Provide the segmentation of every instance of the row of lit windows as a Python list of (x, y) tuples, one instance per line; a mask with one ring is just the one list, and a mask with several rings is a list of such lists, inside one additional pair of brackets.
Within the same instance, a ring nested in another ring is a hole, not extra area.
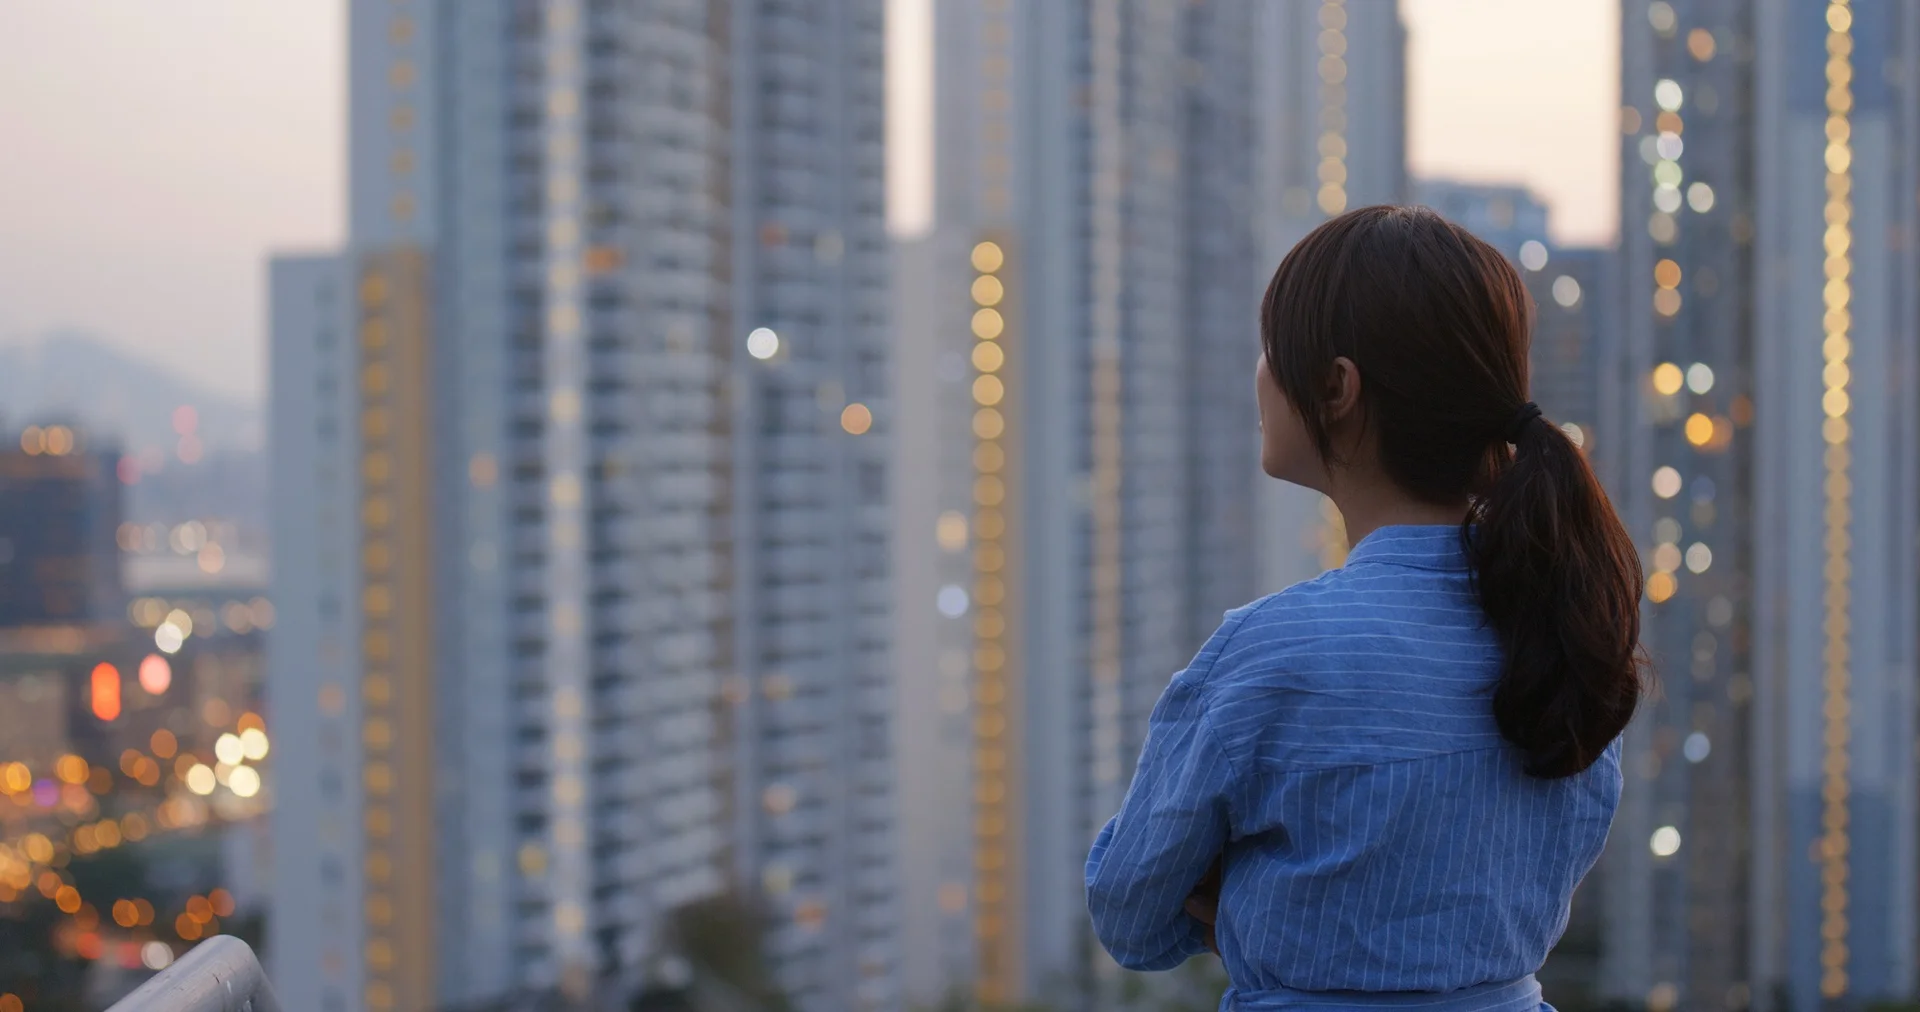
[(1091, 546), (1088, 578), (1090, 633), (1088, 641), (1093, 804), (1109, 812), (1119, 805), (1127, 759), (1120, 722), (1125, 618), (1121, 581), (1124, 540), (1121, 494), (1124, 469), (1125, 407), (1121, 369), (1125, 223), (1123, 94), (1118, 2), (1099, 4), (1107, 24), (1094, 26), (1095, 164), (1091, 254), (1091, 341), (1088, 383), (1091, 463), (1088, 512)]
[[(973, 620), (973, 800), (975, 928), (982, 939), (978, 987), (982, 1001), (1003, 1001), (1011, 997), (1011, 954), (1004, 952), (1004, 927), (1009, 918), (1009, 779), (1012, 774), (1008, 757), (1009, 665), (1005, 603), (1006, 553), (1005, 416), (1005, 322), (1002, 312), (1007, 290), (999, 275), (1007, 263), (1002, 246), (992, 241), (981, 241), (972, 250), (970, 260), (976, 274), (970, 288), (974, 314), (972, 330), (976, 341), (970, 356), (975, 374), (971, 389), (974, 410), (973, 565), (975, 610)], [(965, 545), (965, 521), (956, 516), (938, 532), (943, 542)]]
[(389, 210), (395, 222), (404, 224), (412, 220), (417, 208), (417, 200), (408, 183), (416, 168), (416, 155), (411, 146), (415, 115), (407, 95), (417, 84), (416, 64), (400, 51), (414, 42), (416, 32), (412, 19), (404, 14), (396, 14), (389, 24), (389, 39), (397, 54), (387, 74), (393, 104), (389, 117), (390, 128), (395, 135), (395, 147), (390, 157), (389, 170), (397, 178)]
[[(977, 243), (971, 253), (974, 348), (971, 354), (973, 415), (974, 655), (974, 823), (973, 926), (977, 939), (974, 998), (982, 1005), (1000, 1005), (1015, 998), (1017, 958), (1009, 911), (1015, 909), (1009, 872), (1007, 722), (1005, 519), (1006, 354), (1002, 344), (1007, 328), (1002, 312), (1007, 294), (1001, 273), (1007, 264), (1003, 246), (991, 240)], [(1012, 69), (1014, 21), (1008, 2), (981, 4), (979, 134), (977, 138), (981, 206), (988, 219), (1003, 220), (1011, 214)], [(1106, 25), (1117, 35), (1117, 13), (1111, 3), (1094, 3), (1089, 15), (1097, 32)], [(1096, 76), (1095, 102), (1109, 97)]]
[(393, 651), (392, 522), (393, 473), (376, 462), (391, 460), (394, 447), (388, 404), (392, 395), (387, 377), (392, 361), (391, 317), (393, 297), (387, 278), (375, 269), (367, 271), (360, 284), (360, 370), (362, 503), (362, 651), (364, 666), (362, 697), (367, 732), (363, 736), (363, 842), (366, 885), (363, 906), (365, 925), (366, 1005), (377, 1012), (395, 1007), (392, 975), (396, 961), (393, 938), (394, 902), (391, 894), (393, 866), (393, 735), (389, 730), (395, 717), (391, 668)]
[(585, 983), (578, 979), (589, 957), (584, 936), (587, 928), (586, 765), (580, 744), (586, 737), (585, 684), (577, 662), (587, 651), (584, 591), (577, 574), (583, 571), (584, 461), (581, 390), (583, 361), (577, 350), (583, 334), (585, 309), (581, 273), (585, 245), (580, 208), (584, 181), (583, 112), (579, 89), (582, 9), (577, 0), (554, 0), (545, 5), (545, 176), (548, 198), (545, 224), (547, 279), (546, 302), (547, 444), (544, 454), (552, 471), (547, 483), (548, 652), (546, 661), (550, 695), (549, 758), (553, 775), (544, 793), (551, 812), (546, 873), (553, 899), (550, 922), (561, 962), (562, 986), (572, 996)]
[(1826, 528), (1824, 577), (1825, 647), (1823, 682), (1824, 747), (1822, 789), (1822, 835), (1818, 844), (1821, 869), (1821, 993), (1829, 999), (1848, 992), (1849, 824), (1850, 665), (1849, 661), (1850, 491), (1849, 402), (1851, 193), (1852, 19), (1847, 0), (1834, 0), (1827, 6), (1827, 18), (1825, 194), (1823, 357)]
[[(364, 672), (362, 695), (367, 731), (363, 738), (364, 834), (365, 1005), (374, 1012), (392, 1009), (397, 1004), (393, 975), (397, 959), (393, 940), (392, 859), (392, 733), (379, 733), (393, 721), (391, 597), (392, 439), (389, 398), (391, 348), (385, 319), (390, 297), (384, 277), (371, 272), (361, 281), (361, 379), (362, 565), (366, 582), (362, 590)], [(406, 224), (415, 216), (417, 201), (407, 182), (417, 163), (411, 146), (416, 119), (408, 93), (416, 84), (415, 64), (401, 50), (415, 42), (415, 27), (409, 16), (397, 13), (389, 23), (389, 37), (397, 55), (388, 72), (392, 103), (388, 119), (395, 141), (389, 167), (396, 180), (388, 211), (396, 223)]]
[(1317, 150), (1320, 157), (1317, 169), (1318, 189), (1316, 199), (1319, 208), (1328, 215), (1340, 214), (1348, 205), (1346, 85), (1348, 67), (1344, 59), (1347, 49), (1345, 0), (1324, 0), (1320, 7), (1318, 19), (1321, 30), (1317, 38), (1317, 47), (1320, 54), (1317, 69), (1320, 82), (1319, 135)]

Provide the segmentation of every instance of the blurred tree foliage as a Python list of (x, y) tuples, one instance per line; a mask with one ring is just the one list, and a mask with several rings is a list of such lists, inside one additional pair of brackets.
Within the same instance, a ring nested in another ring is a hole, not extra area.
[(660, 982), (636, 995), (630, 1004), (631, 1012), (791, 1012), (791, 1004), (778, 986), (764, 957), (768, 920), (764, 911), (736, 895), (723, 895), (682, 907), (670, 913), (661, 934), (661, 951), (671, 954), (667, 959), (682, 961)]

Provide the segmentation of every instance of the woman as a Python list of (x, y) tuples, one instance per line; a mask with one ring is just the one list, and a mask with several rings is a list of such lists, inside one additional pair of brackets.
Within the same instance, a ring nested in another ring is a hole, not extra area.
[(1131, 969), (1167, 969), (1204, 950), (1218, 951), (1233, 983), (1222, 1010), (1422, 1008), (1423, 1012), (1549, 1011), (1533, 974), (1566, 926), (1572, 891), (1600, 854), (1621, 791), (1618, 738), (1640, 699), (1637, 554), (1578, 448), (1527, 399), (1530, 301), (1517, 271), (1493, 248), (1427, 209), (1383, 206), (1353, 210), (1318, 227), (1285, 257), (1265, 295), (1257, 386), (1266, 474), (1328, 494), (1355, 544), (1343, 567), (1232, 612), (1158, 702), (1131, 790), (1094, 845), (1086, 870), (1090, 910), (1098, 937), (1117, 961)]

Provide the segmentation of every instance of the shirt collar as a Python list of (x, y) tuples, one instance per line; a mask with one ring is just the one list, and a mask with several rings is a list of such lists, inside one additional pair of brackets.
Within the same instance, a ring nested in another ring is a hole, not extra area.
[(1471, 567), (1461, 540), (1461, 528), (1457, 525), (1388, 525), (1375, 530), (1349, 551), (1346, 563), (1386, 564), (1441, 571), (1466, 571)]

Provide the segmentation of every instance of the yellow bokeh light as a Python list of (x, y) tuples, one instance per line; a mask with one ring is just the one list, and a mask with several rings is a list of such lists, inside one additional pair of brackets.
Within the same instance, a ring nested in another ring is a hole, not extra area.
[(1680, 567), (1683, 557), (1681, 552), (1677, 545), (1670, 542), (1661, 544), (1654, 550), (1652, 562), (1656, 571), (1670, 573), (1676, 570)]
[(844, 431), (853, 435), (862, 435), (869, 431), (873, 422), (872, 412), (863, 404), (856, 402), (846, 405), (841, 414), (841, 425)]
[(975, 379), (972, 388), (972, 396), (976, 403), (985, 406), (993, 406), (999, 404), (1004, 396), (1005, 388), (1000, 379), (992, 375), (981, 375)]
[(1655, 264), (1654, 274), (1656, 283), (1660, 288), (1667, 289), (1677, 288), (1682, 278), (1682, 271), (1677, 262), (1671, 259), (1662, 259)]
[(990, 342), (980, 342), (975, 345), (971, 357), (974, 368), (981, 373), (993, 373), (999, 371), (1005, 361), (1005, 352), (1000, 345)]
[(981, 308), (974, 313), (971, 326), (975, 336), (983, 340), (995, 340), (1003, 334), (1005, 327), (1004, 319), (998, 311), (990, 308)]
[(1673, 395), (1678, 393), (1684, 383), (1684, 373), (1678, 365), (1670, 362), (1663, 362), (1653, 370), (1652, 379), (1655, 390), (1662, 395)]
[(1711, 60), (1715, 53), (1716, 47), (1715, 41), (1711, 32), (1704, 28), (1696, 27), (1688, 33), (1687, 46), (1689, 52), (1697, 61), (1704, 62)]
[(1827, 6), (1826, 125), (1825, 234), (1823, 352), (1825, 358), (1822, 437), (1826, 441), (1824, 605), (1826, 609), (1823, 690), (1824, 740), (1822, 802), (1823, 840), (1815, 858), (1821, 865), (1822, 995), (1839, 999), (1848, 991), (1848, 918), (1847, 805), (1851, 703), (1848, 694), (1850, 680), (1849, 606), (1851, 493), (1848, 412), (1850, 302), (1852, 190), (1851, 124), (1847, 117), (1853, 105), (1852, 16), (1845, 0), (1835, 0)]
[(1004, 298), (1004, 287), (998, 279), (990, 275), (983, 275), (976, 278), (971, 287), (971, 295), (976, 304), (985, 307), (997, 306)]
[(984, 273), (989, 273), (999, 270), (1004, 262), (1004, 255), (1000, 246), (990, 241), (984, 241), (977, 244), (972, 250), (970, 260), (974, 269)]
[(1714, 425), (1712, 420), (1709, 416), (1699, 413), (1694, 413), (1687, 418), (1684, 429), (1686, 440), (1696, 447), (1707, 445), (1712, 439), (1714, 432)]
[(991, 408), (984, 408), (975, 412), (972, 425), (975, 436), (981, 439), (994, 439), (1003, 434), (1005, 427), (1004, 418), (1000, 412)]
[(981, 473), (996, 473), (1004, 469), (1006, 456), (1003, 448), (998, 442), (984, 441), (976, 445), (973, 455), (974, 469)]
[(1646, 594), (1649, 600), (1656, 604), (1663, 603), (1671, 598), (1677, 590), (1677, 580), (1668, 572), (1657, 572), (1648, 578), (1646, 588)]

